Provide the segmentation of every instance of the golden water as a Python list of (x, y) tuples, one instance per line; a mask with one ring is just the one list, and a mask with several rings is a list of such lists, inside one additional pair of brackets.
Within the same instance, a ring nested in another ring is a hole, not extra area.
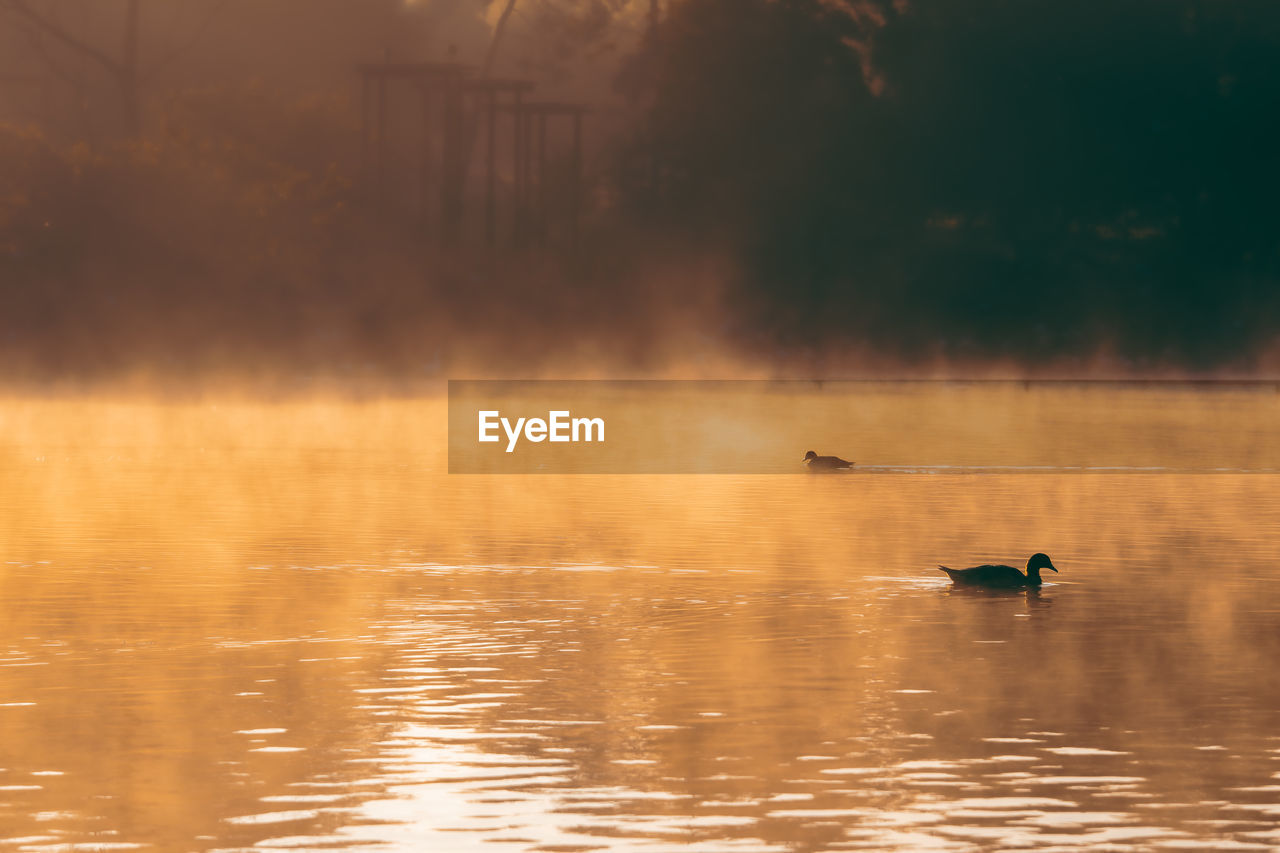
[[(444, 475), (443, 402), (173, 404), (9, 400), (0, 419), (0, 848), (23, 850), (389, 849), (411, 851), (746, 851), (1048, 849), (1270, 849), (1280, 845), (1280, 606), (1274, 583), (1280, 539), (1280, 476), (1256, 474), (472, 477)], [(975, 593), (953, 590), (934, 565), (1023, 560), (1043, 549), (1061, 570), (1039, 593)], [(1273, 426), (1244, 412), (1219, 425), (1225, 444)], [(1122, 440), (1145, 443), (1140, 419)]]

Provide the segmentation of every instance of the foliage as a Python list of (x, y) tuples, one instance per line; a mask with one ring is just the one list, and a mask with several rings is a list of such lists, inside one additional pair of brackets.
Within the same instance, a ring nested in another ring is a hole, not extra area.
[(686, 0), (664, 26), (652, 114), (654, 151), (663, 169), (658, 219), (716, 237), (747, 260), (750, 290), (768, 306), (793, 306), (774, 326), (780, 334), (862, 341), (909, 356), (1004, 355), (1037, 358), (1109, 348), (1138, 360), (1170, 359), (1201, 366), (1242, 357), (1270, 340), (1280, 325), (1276, 220), (1277, 159), (1268, 146), (1269, 111), (1280, 93), (1280, 11), (1265, 2), (1093, 0), (1068, 4), (1030, 4), (1006, 0), (918, 0), (852, 18), (817, 0)]

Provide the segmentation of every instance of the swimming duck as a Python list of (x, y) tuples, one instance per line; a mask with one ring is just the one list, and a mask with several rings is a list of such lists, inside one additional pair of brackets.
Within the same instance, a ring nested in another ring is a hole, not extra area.
[(937, 567), (947, 574), (955, 584), (973, 585), (1000, 588), (1039, 587), (1042, 582), (1039, 570), (1046, 568), (1058, 573), (1045, 553), (1036, 553), (1028, 559), (1026, 575), (1014, 567), (1003, 565), (985, 565), (959, 570), (952, 569), (942, 566)]
[(811, 469), (817, 469), (830, 470), (851, 468), (853, 463), (836, 456), (819, 456), (815, 451), (809, 450), (805, 455), (804, 460), (807, 466)]

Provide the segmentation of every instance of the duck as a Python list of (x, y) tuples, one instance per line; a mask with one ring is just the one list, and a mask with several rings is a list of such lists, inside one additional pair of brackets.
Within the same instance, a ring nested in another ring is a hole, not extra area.
[(814, 450), (810, 450), (805, 454), (804, 461), (810, 469), (832, 470), (841, 469), (847, 469), (852, 467), (853, 463), (836, 456), (820, 456)]
[(1029, 558), (1025, 574), (1016, 568), (1008, 565), (985, 565), (964, 569), (952, 569), (942, 566), (937, 567), (949, 576), (953, 583), (957, 584), (998, 588), (1014, 588), (1025, 587), (1038, 588), (1042, 583), (1040, 569), (1047, 569), (1058, 572), (1047, 555), (1043, 553), (1035, 553)]

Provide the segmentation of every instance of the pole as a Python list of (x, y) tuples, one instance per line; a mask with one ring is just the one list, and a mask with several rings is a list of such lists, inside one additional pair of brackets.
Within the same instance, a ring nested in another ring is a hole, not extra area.
[(491, 249), (496, 242), (496, 90), (490, 89), (487, 100), (487, 140), (486, 163), (486, 191), (485, 211), (486, 223), (485, 227), (487, 244)]

